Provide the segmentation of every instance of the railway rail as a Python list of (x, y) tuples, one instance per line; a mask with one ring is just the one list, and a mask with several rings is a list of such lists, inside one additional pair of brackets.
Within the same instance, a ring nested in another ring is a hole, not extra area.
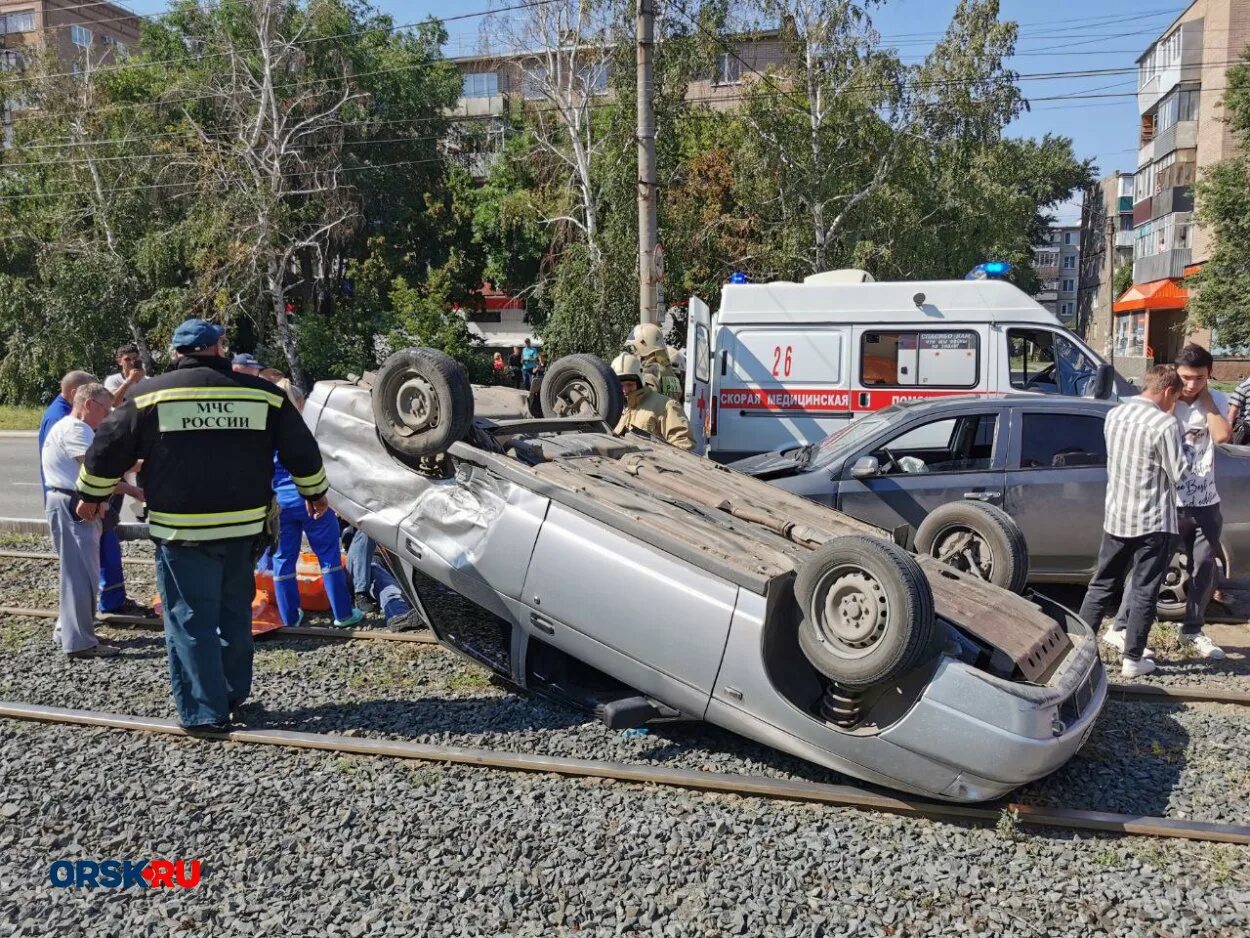
[[(283, 730), (241, 729), (215, 734), (196, 734), (198, 738), (225, 740), (239, 744), (273, 746), (365, 756), (404, 759), (517, 772), (544, 773), (784, 801), (816, 803), (859, 810), (944, 821), (996, 825), (1007, 811), (1016, 823), (1035, 827), (1070, 829), (1139, 836), (1250, 845), (1250, 826), (999, 802), (982, 805), (951, 804), (885, 794), (851, 786), (733, 773), (718, 773), (658, 766), (529, 754), (495, 750)], [(0, 719), (100, 728), (178, 736), (190, 735), (173, 720), (0, 701)]]
[[(1174, 703), (1218, 703), (1250, 707), (1250, 692), (1216, 687), (1183, 687), (1158, 685), (1109, 683), (1109, 693), (1119, 699), (1135, 702)], [(277, 629), (258, 636), (260, 640), (279, 637), (300, 637), (317, 639), (403, 642), (441, 646), (436, 637), (426, 632), (398, 632), (376, 629), (349, 629), (328, 627), (300, 626)], [(100, 614), (97, 619), (107, 625), (158, 631), (163, 630), (162, 619), (109, 614)], [(0, 615), (32, 618), (55, 619), (58, 614), (57, 609), (0, 606)]]

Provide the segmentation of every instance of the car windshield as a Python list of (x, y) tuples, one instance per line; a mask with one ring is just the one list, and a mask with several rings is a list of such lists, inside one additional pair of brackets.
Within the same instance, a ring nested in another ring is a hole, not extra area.
[(858, 448), (861, 442), (877, 434), (902, 409), (892, 406), (874, 414), (848, 421), (847, 424), (828, 436), (820, 443), (808, 462), (807, 469), (813, 469), (834, 461), (851, 449)]

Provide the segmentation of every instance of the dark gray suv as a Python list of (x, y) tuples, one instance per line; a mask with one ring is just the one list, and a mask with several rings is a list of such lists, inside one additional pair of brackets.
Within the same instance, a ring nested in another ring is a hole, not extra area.
[[(820, 443), (761, 455), (735, 463), (732, 467), (890, 531), (904, 524), (918, 530), (927, 516), (942, 505), (967, 500), (1002, 507), (1022, 530), (1029, 551), (1029, 579), (1034, 582), (1086, 584), (1093, 574), (1101, 535), (1106, 477), (1103, 421), (1115, 402), (1029, 395), (1011, 395), (999, 398), (956, 397), (897, 405), (854, 421)], [(1241, 496), (1250, 480), (1250, 447), (1223, 445), (1217, 449), (1216, 478), (1224, 499), (1224, 576), (1233, 578), (1250, 553), (1250, 503)], [(1159, 604), (1160, 618), (1179, 619), (1183, 615), (1188, 584), (1183, 556), (1172, 561)]]

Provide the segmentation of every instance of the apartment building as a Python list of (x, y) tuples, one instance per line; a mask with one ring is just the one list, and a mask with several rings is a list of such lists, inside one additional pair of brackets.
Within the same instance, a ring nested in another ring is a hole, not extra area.
[(1222, 347), (1209, 330), (1187, 331), (1188, 294), (1183, 278), (1199, 270), (1211, 247), (1210, 235), (1194, 223), (1194, 182), (1203, 169), (1233, 154), (1238, 144), (1223, 119), (1222, 99), (1229, 65), (1236, 63), (1250, 42), (1250, 0), (1194, 0), (1138, 58), (1139, 154), (1133, 192), (1133, 286), (1114, 302), (1116, 366), (1125, 374), (1138, 373), (1155, 362), (1170, 361), (1187, 340), (1210, 346), (1217, 356), (1217, 376), (1236, 377), (1248, 372), (1250, 361)]
[(1076, 320), (1080, 276), (1081, 226), (1055, 226), (1050, 229), (1044, 241), (1034, 246), (1034, 269), (1041, 282), (1041, 290), (1033, 297), (1066, 325), (1071, 326)]
[(1083, 195), (1080, 235), (1080, 267), (1075, 330), (1095, 348), (1109, 355), (1111, 343), (1111, 304), (1114, 298), (1114, 279), (1107, 258), (1107, 220), (1112, 219), (1115, 225), (1113, 270), (1118, 273), (1125, 264), (1132, 265), (1135, 239), (1133, 220), (1134, 173), (1116, 171), (1086, 189)]
[[(117, 56), (122, 56), (139, 41), (140, 18), (120, 5), (104, 2), (85, 3), (81, 0), (0, 0), (0, 72), (23, 69), (34, 48), (50, 49), (69, 71), (81, 68), (89, 55), (92, 64), (103, 64)], [(0, 120), (3, 124), (3, 145), (11, 144), (13, 101), (0, 98)]]

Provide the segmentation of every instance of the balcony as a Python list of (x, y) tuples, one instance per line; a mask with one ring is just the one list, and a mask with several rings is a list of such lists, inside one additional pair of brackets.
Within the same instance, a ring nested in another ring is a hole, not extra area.
[(1179, 278), (1184, 276), (1184, 268), (1190, 264), (1192, 252), (1189, 248), (1169, 250), (1135, 259), (1133, 269), (1133, 283), (1142, 283), (1171, 278)]
[(1176, 186), (1163, 189), (1152, 198), (1152, 218), (1156, 219), (1175, 212), (1192, 212), (1194, 207), (1194, 194), (1192, 185)]
[(1152, 212), (1152, 198), (1148, 197), (1140, 202), (1136, 203), (1133, 208), (1133, 223), (1134, 227), (1138, 227), (1148, 221), (1153, 217)]
[(1135, 243), (1135, 233), (1131, 230), (1122, 230), (1116, 232), (1115, 244), (1117, 248), (1133, 248)]
[(1133, 208), (1133, 195), (1131, 193), (1119, 196), (1117, 203), (1117, 211), (1121, 213), (1131, 213)]

